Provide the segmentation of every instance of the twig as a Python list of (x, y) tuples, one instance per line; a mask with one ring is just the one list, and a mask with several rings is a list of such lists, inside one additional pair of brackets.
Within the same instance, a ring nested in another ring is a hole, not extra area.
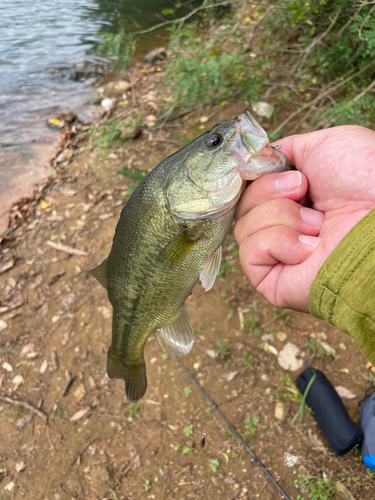
[(354, 14), (345, 24), (339, 31), (337, 34), (337, 37), (341, 36), (341, 35), (345, 30), (351, 23), (359, 13), (363, 7), (363, 5), (360, 5), (360, 6)]
[(160, 138), (154, 138), (149, 141), (151, 142), (163, 142), (168, 143), (175, 146), (179, 146), (178, 145), (177, 141), (172, 140), (168, 139)]
[(46, 431), (47, 437), (52, 447), (55, 452), (57, 451), (54, 444), (53, 444), (52, 440), (50, 436), (50, 428), (48, 424), (47, 427)]
[(66, 369), (65, 372), (66, 379), (67, 381), (65, 387), (63, 391), (63, 396), (64, 398), (67, 394), (72, 384), (75, 379), (75, 376), (71, 374), (71, 372), (70, 371)]
[(358, 34), (360, 39), (363, 40), (368, 41), (368, 38), (362, 38), (362, 30), (365, 24), (371, 15), (372, 13), (375, 9), (375, 3), (374, 6), (371, 8), (366, 17), (363, 21), (360, 27)]
[(64, 245), (60, 243), (56, 243), (52, 241), (47, 241), (46, 244), (52, 248), (59, 251), (69, 254), (73, 255), (86, 256), (89, 254), (85, 251), (77, 249)]
[(175, 19), (160, 23), (148, 29), (142, 30), (137, 31), (132, 33), (134, 35), (143, 34), (151, 32), (163, 26), (172, 24), (177, 23), (185, 22), (189, 18), (193, 16), (196, 12), (207, 9), (215, 7), (220, 7), (220, 6), (233, 4), (239, 2), (239, 0), (228, 0), (224, 2), (205, 5), (201, 6), (194, 9), (187, 15), (180, 18)]
[(305, 52), (300, 63), (299, 62), (298, 71), (300, 71), (301, 70), (307, 58), (309, 53), (313, 48), (316, 45), (321, 42), (326, 35), (330, 32), (337, 20), (340, 14), (342, 9), (339, 9), (336, 13), (328, 28), (326, 30), (313, 40), (313, 42), (306, 48), (304, 52)]
[(99, 439), (98, 437), (97, 437), (92, 440), (79, 452), (78, 453), (72, 461), (69, 466), (68, 469), (72, 467), (77, 460), (81, 458), (83, 454), (93, 443)]
[(26, 402), (18, 400), (15, 400), (11, 398), (4, 396), (0, 396), (0, 400), (16, 406), (18, 406), (28, 410), (31, 411), (37, 415), (45, 422), (47, 422), (48, 418), (46, 414), (40, 410)]
[(302, 111), (307, 108), (312, 106), (324, 97), (336, 90), (368, 69), (372, 66), (375, 65), (375, 61), (373, 61), (360, 70), (336, 84), (331, 86), (326, 90), (311, 101), (308, 102), (304, 105), (299, 108), (286, 118), (272, 133), (276, 134), (291, 120)]

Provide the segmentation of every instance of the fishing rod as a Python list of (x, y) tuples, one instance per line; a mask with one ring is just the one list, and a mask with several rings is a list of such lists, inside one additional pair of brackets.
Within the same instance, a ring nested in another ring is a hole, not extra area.
[(212, 408), (216, 411), (219, 416), (238, 439), (249, 454), (252, 457), (250, 461), (253, 465), (258, 465), (263, 472), (269, 479), (281, 494), (285, 500), (291, 500), (288, 496), (283, 490), (267, 469), (261, 462), (246, 443), (240, 434), (236, 430), (217, 406), (211, 398), (196, 379), (190, 372), (184, 364), (176, 354), (175, 356), (176, 360), (177, 360), (181, 367), (187, 374), (210, 404)]

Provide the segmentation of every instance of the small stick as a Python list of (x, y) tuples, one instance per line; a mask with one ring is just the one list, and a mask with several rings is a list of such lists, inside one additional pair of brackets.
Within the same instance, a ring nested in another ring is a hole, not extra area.
[(63, 397), (65, 397), (69, 390), (72, 384), (76, 377), (73, 375), (72, 375), (70, 371), (66, 369), (65, 372), (66, 380), (67, 380), (63, 393)]
[(81, 250), (58, 243), (51, 241), (47, 241), (46, 244), (52, 248), (59, 251), (72, 255), (85, 256), (89, 254), (85, 251)]
[(79, 452), (78, 453), (70, 464), (68, 468), (72, 467), (77, 460), (82, 457), (83, 453), (96, 441), (98, 440), (98, 437), (97, 437), (92, 440)]
[(48, 418), (47, 415), (40, 410), (31, 405), (26, 402), (21, 401), (19, 400), (15, 400), (11, 398), (4, 396), (0, 396), (0, 400), (16, 406), (23, 407), (23, 408), (33, 412), (46, 422), (47, 422)]
[(59, 366), (59, 364), (56, 349), (54, 348), (51, 354), (51, 359), (54, 370), (58, 370)]

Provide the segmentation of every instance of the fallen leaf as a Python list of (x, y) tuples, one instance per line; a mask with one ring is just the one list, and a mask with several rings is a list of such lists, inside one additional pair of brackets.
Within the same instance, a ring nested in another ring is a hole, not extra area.
[(343, 386), (335, 386), (335, 389), (338, 394), (340, 398), (352, 399), (356, 397), (356, 394), (352, 393), (350, 390)]
[(76, 422), (83, 418), (89, 413), (90, 409), (90, 407), (86, 407), (76, 412), (69, 420), (71, 422)]
[(308, 429), (308, 437), (313, 448), (314, 448), (322, 452), (326, 451), (326, 448), (321, 440), (318, 438), (317, 434), (314, 434), (311, 429)]
[(278, 356), (278, 362), (281, 367), (286, 370), (295, 371), (303, 367), (303, 359), (297, 359), (297, 357), (300, 353), (300, 349), (295, 345), (289, 342), (283, 347)]

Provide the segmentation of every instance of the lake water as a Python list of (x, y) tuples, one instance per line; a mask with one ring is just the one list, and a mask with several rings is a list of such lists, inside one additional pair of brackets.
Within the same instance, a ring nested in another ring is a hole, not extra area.
[[(172, 7), (176, 0), (84, 0), (0, 0), (0, 235), (5, 223), (4, 216), (16, 199), (31, 196), (33, 184), (51, 173), (48, 163), (56, 148), (60, 134), (51, 132), (46, 126), (46, 119), (69, 109), (90, 114), (91, 109), (83, 106), (91, 91), (90, 86), (100, 75), (104, 62), (94, 54), (99, 31), (115, 31), (119, 17), (130, 23), (134, 21), (144, 28), (160, 22), (156, 15), (164, 8)], [(149, 37), (149, 48), (159, 45), (156, 34), (153, 39)]]

